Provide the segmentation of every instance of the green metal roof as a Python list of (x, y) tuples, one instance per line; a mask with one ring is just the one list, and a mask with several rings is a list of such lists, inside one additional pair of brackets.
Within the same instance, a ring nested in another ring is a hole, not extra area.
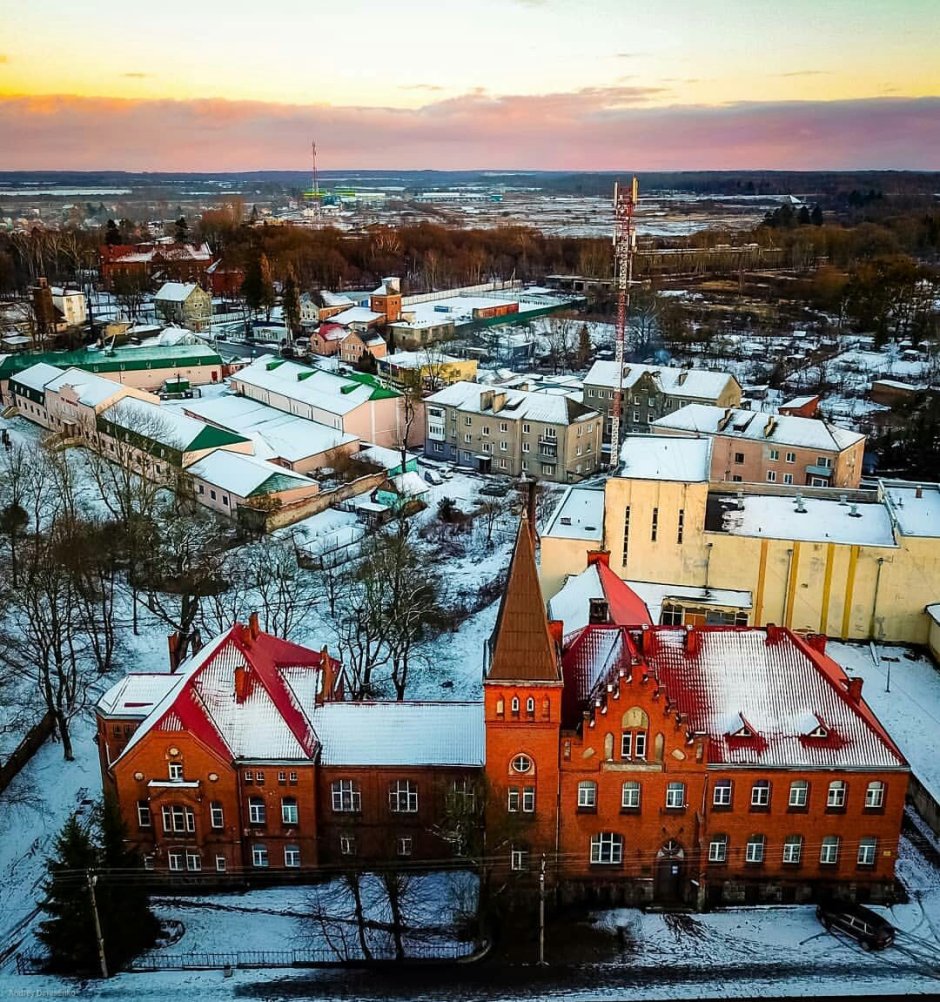
[(6, 380), (17, 373), (39, 362), (43, 362), (65, 368), (76, 367), (85, 371), (101, 373), (153, 369), (174, 369), (182, 367), (204, 365), (222, 365), (222, 359), (215, 351), (197, 345), (185, 346), (121, 347), (110, 350), (91, 351), (84, 349), (62, 352), (26, 353), (8, 355), (0, 361), (0, 380)]
[[(343, 378), (351, 380), (361, 385), (363, 385), (373, 388), (369, 400), (396, 398), (401, 394), (383, 385), (372, 375), (368, 373), (353, 372), (343, 373)], [(352, 391), (352, 388), (344, 388), (342, 392), (346, 393)]]
[(248, 497), (251, 497), (276, 493), (297, 488), (305, 485), (302, 478), (285, 474), (273, 474), (248, 494)]
[(248, 441), (245, 437), (233, 433), (207, 424), (188, 445), (186, 451), (197, 451), (218, 448), (222, 446)]

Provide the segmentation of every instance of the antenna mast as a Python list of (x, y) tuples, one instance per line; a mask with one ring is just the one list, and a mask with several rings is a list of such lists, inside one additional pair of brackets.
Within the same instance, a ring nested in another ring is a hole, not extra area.
[(633, 259), (636, 243), (636, 236), (633, 223), (634, 210), (638, 199), (638, 179), (634, 176), (629, 189), (623, 189), (617, 181), (614, 185), (614, 255), (618, 289), (616, 335), (616, 351), (617, 377), (612, 412), (610, 466), (615, 469), (619, 464), (623, 402), (624, 357), (627, 322), (630, 300), (630, 287), (632, 283)]

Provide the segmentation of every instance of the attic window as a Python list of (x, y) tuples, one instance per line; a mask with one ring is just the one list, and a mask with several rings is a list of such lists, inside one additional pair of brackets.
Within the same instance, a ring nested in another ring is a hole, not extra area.
[(819, 725), (808, 734), (807, 736), (811, 738), (821, 738), (823, 739), (828, 737), (829, 733), (827, 729), (821, 725)]
[(745, 723), (739, 729), (731, 733), (730, 736), (736, 738), (750, 738), (754, 736), (753, 733)]
[(570, 526), (572, 523), (571, 517), (564, 516), (560, 518), (560, 524)]

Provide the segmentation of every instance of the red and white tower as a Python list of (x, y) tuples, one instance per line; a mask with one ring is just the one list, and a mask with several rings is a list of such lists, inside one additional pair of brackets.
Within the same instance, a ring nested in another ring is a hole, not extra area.
[(621, 419), (623, 407), (623, 381), (626, 331), (630, 300), (630, 289), (632, 282), (633, 258), (636, 245), (636, 236), (634, 228), (634, 212), (638, 197), (638, 180), (634, 175), (630, 188), (624, 188), (616, 181), (614, 187), (614, 212), (615, 222), (613, 242), (618, 293), (617, 305), (616, 344), (617, 377), (612, 412), (610, 466), (615, 469), (618, 465), (621, 436)]

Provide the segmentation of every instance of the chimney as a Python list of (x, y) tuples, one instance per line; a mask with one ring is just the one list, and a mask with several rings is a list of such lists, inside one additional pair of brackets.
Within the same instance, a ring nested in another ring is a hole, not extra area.
[(605, 624), (610, 623), (609, 604), (606, 598), (591, 598), (589, 601), (589, 624), (593, 625), (598, 624)]
[(175, 672), (179, 666), (179, 646), (181, 637), (178, 631), (168, 635), (167, 642), (168, 642), (169, 664), (171, 674)]
[(609, 567), (610, 563), (610, 551), (603, 549), (587, 551), (587, 566), (589, 567), (595, 564), (600, 564)]
[(689, 373), (686, 369), (680, 372), (677, 381), (677, 385), (683, 385), (688, 377)]
[(503, 409), (505, 405), (507, 396), (505, 390), (500, 391), (493, 393), (492, 408), (494, 413), (497, 413)]
[(654, 657), (658, 651), (658, 638), (655, 632), (649, 628), (645, 623), (642, 627), (641, 638), (641, 649), (644, 656), (649, 657)]
[(253, 640), (257, 638), (260, 634), (259, 615), (257, 611), (250, 613), (248, 624), (248, 629)]
[(861, 518), (862, 514), (858, 510), (858, 504), (851, 504), (849, 514), (848, 512), (849, 517), (857, 518)]
[(485, 390), (480, 392), (480, 410), (484, 411), (492, 407), (494, 394), (492, 390)]
[(691, 657), (695, 657), (700, 653), (701, 645), (701, 633), (692, 625), (686, 626), (685, 643), (685, 651)]
[(564, 624), (562, 620), (550, 620), (548, 623), (549, 632), (554, 643), (559, 650), (562, 649)]
[(243, 704), (251, 693), (252, 683), (250, 670), (247, 665), (243, 665), (236, 668), (234, 674), (234, 688), (236, 703)]
[(915, 499), (922, 499), (923, 495), (923, 485), (918, 485), (915, 490)]
[(863, 681), (862, 677), (851, 677), (846, 680), (846, 687), (848, 698), (854, 703), (859, 704), (861, 700)]
[(768, 645), (775, 645), (781, 638), (781, 628), (771, 622), (766, 625), (766, 634), (765, 643)]
[(336, 680), (336, 671), (337, 663), (331, 658), (326, 647), (321, 650), (321, 685), (315, 697), (316, 706), (321, 706), (326, 702), (333, 700)]
[(773, 433), (776, 427), (777, 419), (771, 415), (765, 425), (764, 430), (764, 437), (770, 437)]

